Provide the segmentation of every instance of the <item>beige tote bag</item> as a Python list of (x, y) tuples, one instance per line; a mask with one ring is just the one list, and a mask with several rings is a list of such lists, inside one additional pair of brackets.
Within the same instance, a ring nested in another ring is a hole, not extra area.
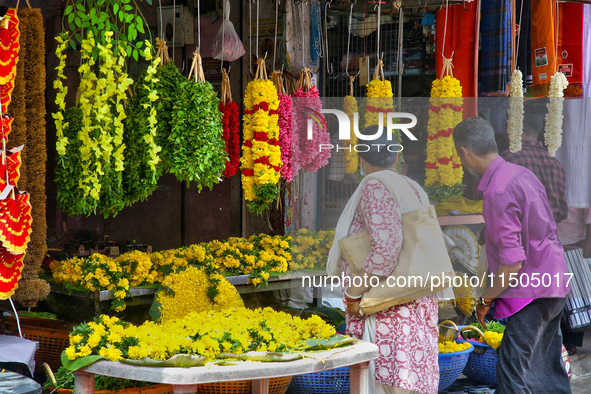
[[(382, 311), (394, 306), (403, 304), (413, 300), (434, 294), (451, 286), (450, 281), (455, 275), (445, 244), (434, 206), (429, 205), (406, 213), (402, 213), (402, 222), (403, 242), (396, 265), (389, 278), (382, 278), (377, 286), (371, 288), (364, 295), (361, 301), (360, 308), (367, 315)], [(370, 252), (371, 244), (368, 230), (364, 230), (351, 236), (339, 240), (339, 245), (343, 256), (349, 264), (354, 275), (359, 273), (367, 256)], [(396, 199), (396, 194), (386, 185), (392, 196)], [(441, 277), (451, 278), (444, 282)], [(433, 277), (438, 276), (439, 281)]]

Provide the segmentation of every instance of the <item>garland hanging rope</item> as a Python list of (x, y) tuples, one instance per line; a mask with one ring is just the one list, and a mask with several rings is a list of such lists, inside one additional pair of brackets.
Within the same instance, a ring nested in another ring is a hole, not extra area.
[[(310, 70), (306, 68), (300, 72), (296, 85), (296, 90), (293, 95), (292, 106), (294, 119), (292, 123), (295, 127), (296, 132), (292, 132), (292, 173), (294, 177), (300, 169), (310, 171), (316, 171), (327, 164), (332, 151), (326, 149), (320, 150), (321, 144), (330, 144), (330, 136), (325, 126), (324, 117), (321, 115), (322, 105), (317, 87), (313, 83), (311, 77)], [(313, 131), (313, 139), (307, 140), (307, 124), (310, 112), (316, 116), (319, 120), (312, 123)]]
[(357, 152), (354, 147), (357, 145), (358, 139), (354, 131), (354, 113), (358, 113), (358, 108), (357, 101), (353, 94), (353, 83), (356, 77), (352, 76), (349, 76), (350, 92), (344, 99), (344, 110), (350, 120), (350, 139), (344, 141), (345, 172), (348, 174), (352, 174), (358, 171), (357, 170), (359, 165), (359, 160)]
[[(38, 270), (41, 265), (45, 254), (46, 236), (46, 210), (45, 177), (47, 156), (46, 152), (45, 89), (45, 37), (43, 27), (43, 17), (40, 9), (27, 8), (19, 11), (22, 29), (25, 33), (22, 38), (26, 49), (21, 55), (21, 63), (23, 63), (24, 75), (26, 119), (26, 148), (25, 163), (27, 183), (26, 187), (29, 194), (32, 211), (32, 229), (31, 240), (27, 248), (27, 253), (24, 259), (24, 268), (19, 286), (13, 298), (26, 307), (35, 307), (38, 301), (45, 298), (50, 292), (49, 284), (45, 281), (38, 278)], [(22, 191), (22, 181), (19, 185)]]
[(276, 89), (272, 81), (268, 80), (264, 59), (258, 58), (257, 63), (257, 69), (255, 75), (255, 79), (248, 84), (245, 92), (244, 105), (243, 130), (244, 140), (242, 147), (241, 170), (241, 177), (245, 200), (249, 208), (260, 215), (264, 212), (279, 195), (279, 189), (278, 185), (282, 165), (280, 144), (279, 140), (280, 134), (278, 122), (279, 118), (278, 114), (279, 100)]
[(225, 143), (225, 149), (229, 159), (226, 163), (223, 175), (227, 178), (234, 176), (240, 165), (240, 151), (239, 108), (232, 98), (230, 84), (229, 76), (224, 68), (222, 71), (222, 85), (221, 100), (219, 104), (219, 109), (222, 114), (223, 136)]

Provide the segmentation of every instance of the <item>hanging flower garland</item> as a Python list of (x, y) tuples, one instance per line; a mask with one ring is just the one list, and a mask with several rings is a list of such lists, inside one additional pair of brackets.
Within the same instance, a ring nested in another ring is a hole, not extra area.
[[(319, 149), (322, 144), (330, 144), (330, 136), (325, 126), (324, 117), (321, 115), (322, 105), (317, 87), (312, 82), (309, 69), (304, 69), (300, 72), (293, 97), (297, 99), (292, 101), (292, 176), (296, 176), (299, 170), (316, 171), (327, 164), (331, 154), (331, 151), (327, 149)], [(308, 119), (312, 119), (311, 114), (317, 119), (312, 124), (313, 136), (311, 140), (307, 139), (307, 129)]]
[(241, 176), (245, 199), (249, 208), (261, 215), (267, 207), (280, 195), (278, 185), (282, 163), (279, 141), (279, 132), (278, 117), (279, 99), (272, 81), (268, 80), (265, 67), (264, 59), (258, 59), (257, 70), (254, 80), (249, 83), (245, 92), (243, 125), (244, 129), (244, 142), (242, 148), (241, 168), (242, 176)]
[(511, 77), (510, 94), (510, 105), (508, 113), (508, 125), (507, 130), (510, 143), (509, 150), (514, 153), (522, 150), (522, 139), (524, 115), (523, 88), (523, 79), (522, 72), (516, 69)]
[(218, 107), (222, 114), (223, 136), (225, 143), (225, 149), (229, 158), (226, 165), (223, 175), (227, 178), (234, 176), (240, 165), (240, 147), (239, 124), (239, 110), (237, 105), (232, 98), (230, 87), (229, 76), (224, 68), (222, 71), (222, 89), (221, 100)]
[(280, 102), (278, 110), (279, 119), (278, 121), (280, 133), (279, 140), (281, 151), (281, 159), (282, 163), (281, 172), (281, 177), (290, 183), (292, 179), (292, 151), (291, 147), (292, 131), (292, 116), (291, 112), (292, 108), (292, 103), (291, 96), (286, 93), (284, 86), (282, 72), (278, 71), (274, 71), (272, 78), (274, 84), (278, 92), (278, 97)]
[(548, 147), (548, 151), (550, 156), (554, 157), (558, 148), (561, 146), (562, 140), (563, 107), (564, 97), (564, 91), (568, 85), (568, 81), (565, 75), (558, 71), (553, 77), (552, 75), (549, 91), (549, 103), (547, 104), (548, 112), (546, 116), (545, 135), (544, 133), (545, 142)]
[[(377, 126), (379, 122), (380, 113), (383, 113), (383, 123), (385, 126), (387, 113), (393, 112), (394, 104), (391, 82), (385, 79), (383, 69), (383, 61), (379, 59), (372, 80), (367, 87), (367, 97), (365, 119), (365, 128), (372, 126)], [(397, 138), (400, 136), (397, 133)]]
[(350, 90), (349, 95), (344, 98), (344, 110), (350, 121), (350, 139), (344, 141), (345, 172), (348, 174), (352, 174), (357, 172), (359, 161), (358, 154), (354, 147), (357, 146), (358, 138), (354, 131), (354, 113), (358, 113), (358, 108), (357, 101), (353, 95), (353, 82), (355, 77), (350, 76)]
[(432, 200), (437, 201), (444, 201), (462, 194), (464, 187), (462, 183), (463, 173), (461, 162), (454, 145), (452, 133), (455, 126), (463, 120), (463, 108), (462, 89), (459, 81), (450, 74), (440, 79), (435, 80), (432, 84), (429, 114), (426, 171), (425, 189)]

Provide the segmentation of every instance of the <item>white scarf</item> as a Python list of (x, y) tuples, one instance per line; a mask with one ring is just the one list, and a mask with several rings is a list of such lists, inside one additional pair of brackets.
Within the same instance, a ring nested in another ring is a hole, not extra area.
[[(382, 170), (368, 175), (363, 179), (345, 207), (338, 221), (335, 231), (333, 243), (329, 253), (327, 264), (327, 271), (328, 275), (337, 276), (341, 275), (341, 250), (338, 241), (343, 238), (347, 237), (361, 198), (361, 192), (364, 186), (369, 180), (376, 179), (382, 183), (393, 196), (402, 214), (403, 213), (410, 212), (429, 204), (428, 196), (420, 186), (415, 182), (402, 176), (396, 172), (391, 170)], [(409, 184), (411, 184), (419, 194), (420, 200), (418, 199), (414, 190)]]

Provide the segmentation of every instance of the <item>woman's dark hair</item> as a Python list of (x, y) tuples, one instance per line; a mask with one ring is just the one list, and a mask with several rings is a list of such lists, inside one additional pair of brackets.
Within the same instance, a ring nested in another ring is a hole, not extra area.
[[(388, 168), (392, 166), (396, 163), (398, 153), (396, 152), (403, 150), (393, 132), (389, 133), (385, 127), (382, 130), (381, 136), (375, 140), (371, 141), (358, 139), (358, 155), (371, 165), (383, 168)], [(361, 135), (375, 135), (377, 132), (377, 126), (371, 126), (361, 131)], [(392, 137), (388, 140), (388, 133)]]

